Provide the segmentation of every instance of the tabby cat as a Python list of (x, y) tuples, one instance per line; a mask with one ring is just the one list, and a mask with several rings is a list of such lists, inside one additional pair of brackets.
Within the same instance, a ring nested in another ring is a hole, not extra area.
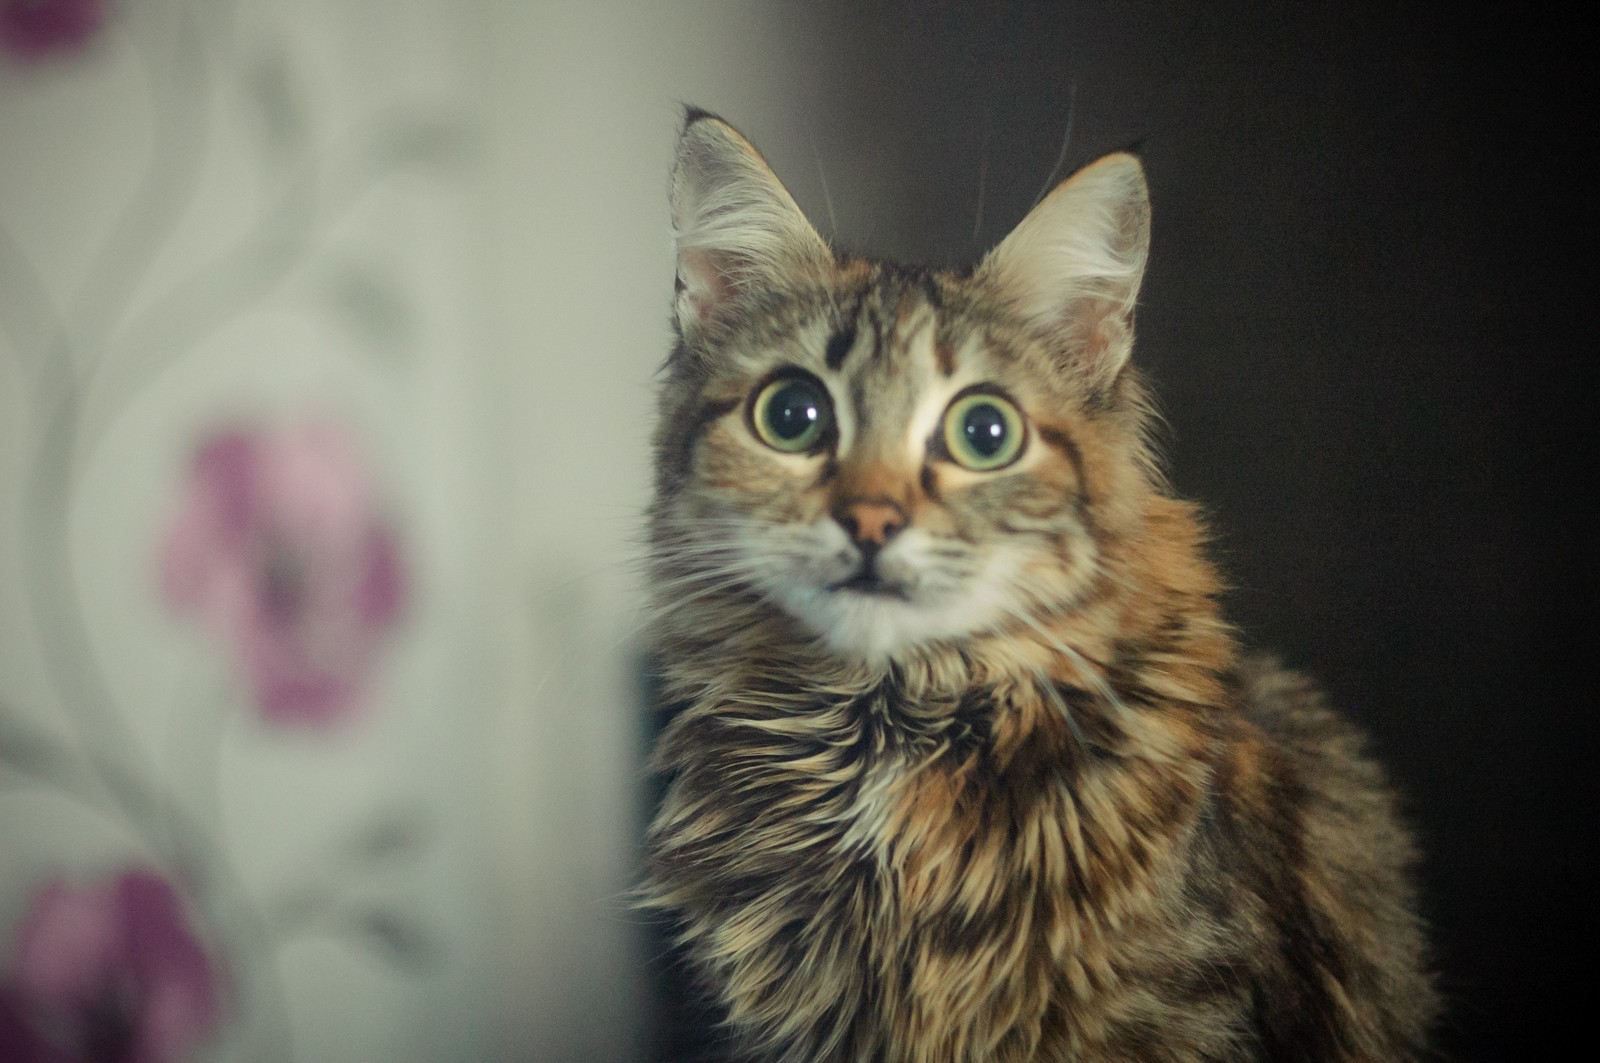
[(1150, 227), (1146, 182), (1134, 156), (1108, 155), (1059, 185), (974, 269), (914, 268), (833, 253), (750, 143), (717, 117), (691, 110), (679, 142), (670, 191), (677, 246), (676, 345), (664, 370), (650, 526), (655, 651), (673, 716), (655, 755), (670, 784), (649, 835), (647, 902), (669, 914), (682, 949), (720, 1012), (729, 1059), (778, 1061), (1405, 1060), (1420, 1058), (1436, 1007), (1409, 878), (1415, 852), (1381, 772), (1304, 678), (1242, 654), (1218, 607), (1219, 586), (1194, 507), (1171, 496), (1149, 446), (1150, 402), (1129, 356)]

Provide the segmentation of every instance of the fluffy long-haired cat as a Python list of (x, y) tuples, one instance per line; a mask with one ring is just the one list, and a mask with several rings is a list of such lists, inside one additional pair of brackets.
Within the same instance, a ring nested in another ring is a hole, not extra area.
[(1149, 448), (1150, 405), (1129, 351), (1150, 226), (1146, 182), (1135, 157), (1111, 154), (1064, 181), (972, 270), (921, 269), (837, 254), (821, 239), (751, 143), (717, 117), (692, 111), (680, 139), (670, 193), (677, 244), (676, 342), (662, 384), (651, 529), (655, 651), (675, 714), (656, 751), (670, 784), (648, 840), (648, 902), (669, 913), (687, 956), (723, 1016), (728, 1058), (771, 1061), (1406, 1060), (1421, 1057), (1435, 1006), (1409, 875), (1415, 852), (1381, 772), (1304, 678), (1239, 654), (1194, 507), (1171, 496)]

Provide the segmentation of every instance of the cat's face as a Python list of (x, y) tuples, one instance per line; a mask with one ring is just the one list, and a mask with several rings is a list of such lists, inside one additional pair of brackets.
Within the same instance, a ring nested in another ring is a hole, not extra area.
[(996, 625), (1048, 598), (1070, 598), (1095, 564), (1095, 546), (1077, 507), (1082, 495), (1071, 400), (1041, 380), (1027, 337), (998, 323), (979, 324), (950, 309), (957, 282), (911, 282), (864, 268), (854, 283), (794, 296), (786, 310), (768, 313), (784, 325), (728, 336), (700, 395), (721, 412), (704, 426), (679, 493), (701, 549), (841, 653), (876, 660), (924, 641), (953, 638)]
[[(1072, 261), (1079, 272), (1037, 298), (1025, 272), (1063, 251), (1055, 234), (1022, 233), (1041, 249), (1005, 244), (971, 275), (912, 271), (833, 257), (745, 142), (720, 122), (705, 117), (688, 127), (674, 187), (680, 237), (679, 348), (670, 367), (659, 443), (657, 589), (670, 603), (674, 585), (696, 594), (711, 586), (750, 593), (844, 657), (881, 662), (926, 642), (957, 639), (1069, 606), (1091, 585), (1098, 562), (1094, 493), (1118, 490), (1138, 442), (1127, 439), (1128, 421), (1105, 414), (1126, 357), (1130, 296), (1082, 272), (1083, 250)], [(1101, 265), (1114, 259), (1109, 236), (1090, 232)], [(1132, 278), (1144, 259), (1141, 228)]]

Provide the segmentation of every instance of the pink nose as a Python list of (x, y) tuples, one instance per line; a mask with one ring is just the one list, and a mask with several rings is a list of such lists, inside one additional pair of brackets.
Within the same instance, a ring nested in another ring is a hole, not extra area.
[(834, 517), (856, 543), (882, 546), (903, 527), (906, 521), (904, 511), (895, 503), (882, 499), (850, 501), (836, 509)]

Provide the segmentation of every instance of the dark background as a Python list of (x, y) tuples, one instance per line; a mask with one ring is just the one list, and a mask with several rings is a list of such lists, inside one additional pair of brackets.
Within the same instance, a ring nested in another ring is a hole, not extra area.
[(1053, 171), (1070, 124), (1061, 176), (1108, 151), (1133, 146), (1146, 162), (1154, 206), (1154, 248), (1141, 303), (1136, 359), (1153, 376), (1167, 420), (1177, 490), (1206, 504), (1233, 587), (1230, 607), (1250, 642), (1313, 674), (1364, 728), (1404, 793), (1424, 846), (1423, 892), (1449, 1008), (1439, 1045), (1452, 1060), (1525, 1059), (1577, 1024), (1593, 981), (1581, 973), (1594, 944), (1589, 766), (1594, 753), (1593, 697), (1583, 674), (1595, 645), (1592, 624), (1593, 287), (1589, 75), (1575, 52), (1581, 31), (1519, 14), (1393, 12), (1388, 5), (831, 4), (793, 8), (795, 31), (824, 44), (817, 100), (805, 103), (809, 156), (767, 152), (806, 210), (840, 247), (905, 259), (951, 263), (976, 257), (1023, 216)]

